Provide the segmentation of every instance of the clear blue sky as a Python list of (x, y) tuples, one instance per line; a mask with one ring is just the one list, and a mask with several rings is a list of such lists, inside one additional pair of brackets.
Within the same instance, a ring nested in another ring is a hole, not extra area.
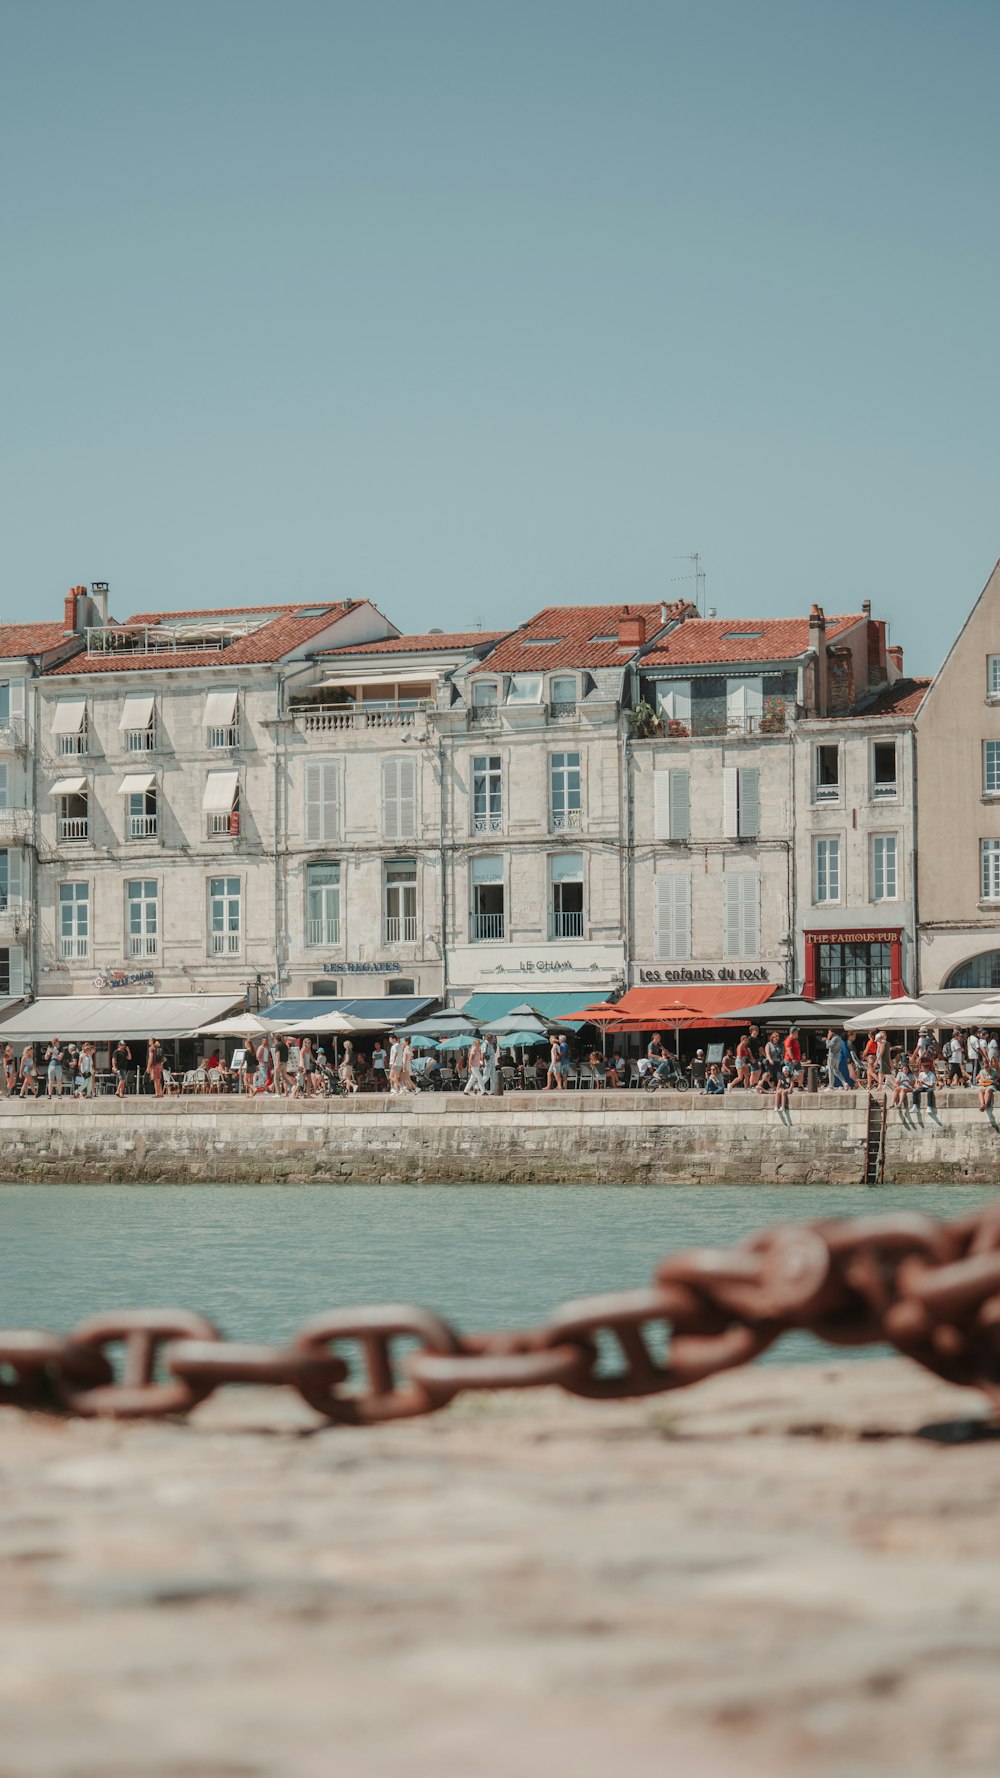
[(676, 596), (690, 550), (702, 551), (710, 604), (743, 615), (855, 608), (865, 595), (888, 614), (912, 670), (933, 670), (998, 554), (997, 78), (1000, 10), (989, 0), (331, 0), (8, 0), (0, 10), (3, 577), (0, 616), (54, 615), (73, 581), (111, 580), (113, 610), (370, 595), (405, 628), (506, 625), (545, 603)]

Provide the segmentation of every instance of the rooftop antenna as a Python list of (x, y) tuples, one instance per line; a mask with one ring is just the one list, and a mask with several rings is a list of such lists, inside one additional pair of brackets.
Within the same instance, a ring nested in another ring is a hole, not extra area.
[(701, 566), (700, 552), (694, 552), (684, 557), (676, 556), (674, 560), (685, 559), (693, 564), (693, 573), (686, 576), (672, 577), (671, 584), (689, 581), (693, 579), (695, 584), (695, 605), (700, 616), (704, 616), (705, 610), (705, 572)]

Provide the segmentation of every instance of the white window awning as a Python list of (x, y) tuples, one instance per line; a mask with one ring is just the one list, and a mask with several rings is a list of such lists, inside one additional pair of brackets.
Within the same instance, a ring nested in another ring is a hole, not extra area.
[(139, 693), (126, 695), (118, 727), (120, 731), (139, 731), (148, 729), (151, 725), (153, 713), (154, 699), (152, 694)]
[(231, 727), (235, 721), (237, 691), (233, 689), (208, 693), (206, 700), (204, 722), (205, 727)]
[(441, 675), (441, 669), (437, 667), (384, 670), (378, 673), (372, 672), (361, 673), (339, 665), (335, 670), (326, 666), (322, 683), (363, 688), (374, 686), (407, 686), (417, 684), (436, 684)]
[(219, 771), (207, 773), (202, 806), (204, 812), (213, 813), (230, 812), (233, 808), (238, 791), (239, 775), (237, 771)]
[(155, 774), (133, 774), (125, 776), (118, 788), (118, 794), (123, 795), (141, 794), (147, 792), (155, 787), (156, 781)]
[(55, 796), (79, 794), (86, 789), (87, 781), (84, 776), (75, 777), (62, 779), (54, 783), (50, 788), (50, 795)]
[(52, 723), (52, 734), (78, 734), (84, 726), (86, 715), (86, 699), (66, 699), (56, 702)]

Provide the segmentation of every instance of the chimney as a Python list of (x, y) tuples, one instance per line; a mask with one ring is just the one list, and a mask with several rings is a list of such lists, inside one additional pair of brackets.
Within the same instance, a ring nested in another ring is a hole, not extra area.
[(630, 608), (625, 606), (619, 619), (617, 629), (619, 646), (641, 647), (646, 639), (646, 628), (645, 619), (642, 614), (630, 614)]
[(76, 633), (79, 623), (84, 618), (85, 608), (80, 602), (86, 599), (86, 586), (75, 586), (70, 589), (66, 596), (64, 604), (64, 630), (70, 634)]
[(904, 673), (903, 664), (903, 648), (899, 645), (892, 645), (887, 648), (887, 655), (889, 660), (895, 668), (897, 677), (903, 677)]
[(828, 715), (846, 715), (855, 708), (856, 695), (853, 654), (850, 648), (845, 646), (829, 648), (827, 671), (828, 699)]
[(867, 599), (862, 602), (862, 613), (866, 619), (870, 619), (872, 607), (870, 599)]
[(815, 714), (823, 718), (827, 713), (827, 663), (825, 637), (826, 622), (823, 608), (815, 602), (810, 609), (809, 620), (809, 647), (816, 655), (815, 682)]
[(109, 583), (105, 582), (93, 582), (91, 586), (91, 602), (97, 615), (98, 622), (105, 627), (108, 621)]
[(869, 618), (867, 622), (867, 660), (868, 686), (883, 685), (887, 679), (886, 650), (886, 625), (884, 620), (873, 620)]

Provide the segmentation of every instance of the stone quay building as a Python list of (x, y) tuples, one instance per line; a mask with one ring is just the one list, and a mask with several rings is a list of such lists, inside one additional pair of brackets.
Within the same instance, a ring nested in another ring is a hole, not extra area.
[(2, 629), (7, 691), (0, 685), (0, 937), (0, 1005), (60, 997), (146, 995), (153, 1024), (157, 996), (207, 996), (221, 1006), (377, 998), (395, 1018), (431, 999), (470, 1005), (483, 1020), (524, 1000), (567, 1014), (595, 1000), (655, 991), (721, 1007), (785, 986), (830, 999), (873, 998), (916, 988), (915, 723), (928, 682), (910, 680), (868, 605), (848, 616), (761, 620), (701, 618), (688, 602), (549, 607), (510, 631), (405, 634), (366, 599), (109, 616), (107, 586), (71, 589), (62, 623)]

